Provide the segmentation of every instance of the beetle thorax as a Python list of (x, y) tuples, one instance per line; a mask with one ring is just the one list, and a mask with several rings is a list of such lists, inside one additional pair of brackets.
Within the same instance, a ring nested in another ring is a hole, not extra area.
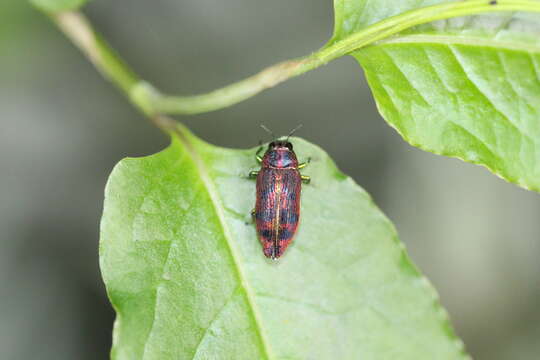
[(298, 162), (295, 153), (291, 150), (286, 147), (280, 147), (276, 148), (267, 150), (264, 155), (262, 165), (264, 166), (278, 168), (297, 168)]

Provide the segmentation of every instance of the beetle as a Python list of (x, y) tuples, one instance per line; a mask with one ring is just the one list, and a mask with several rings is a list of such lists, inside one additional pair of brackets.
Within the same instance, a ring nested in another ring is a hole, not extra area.
[[(255, 220), (257, 233), (265, 256), (274, 260), (279, 258), (290, 244), (296, 232), (299, 223), (301, 184), (310, 182), (310, 176), (301, 175), (299, 170), (305, 167), (310, 161), (299, 163), (289, 138), (296, 128), (283, 140), (276, 139), (269, 143), (265, 153), (261, 158), (260, 154), (265, 147), (260, 147), (256, 153), (256, 159), (261, 165), (260, 171), (249, 172), (249, 178), (256, 178), (256, 203), (252, 215)], [(266, 130), (271, 133), (268, 129), (262, 126)]]

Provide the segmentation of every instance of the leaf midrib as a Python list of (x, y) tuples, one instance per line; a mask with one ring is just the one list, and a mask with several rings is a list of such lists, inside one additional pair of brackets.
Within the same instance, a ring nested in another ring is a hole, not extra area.
[(240, 265), (240, 256), (234, 245), (233, 238), (230, 230), (225, 219), (225, 210), (215, 185), (208, 173), (206, 166), (186, 134), (184, 128), (179, 125), (174, 133), (179, 141), (183, 143), (187, 152), (193, 161), (199, 173), (201, 179), (210, 199), (220, 223), (235, 268), (240, 285), (245, 292), (247, 301), (262, 345), (262, 349), (266, 359), (271, 359), (269, 348), (267, 341), (262, 330), (260, 317), (254, 305), (254, 296), (251, 290), (247, 284), (246, 277)]
[(397, 36), (379, 41), (373, 45), (400, 44), (424, 44), (455, 45), (463, 45), (481, 47), (489, 47), (506, 50), (521, 51), (531, 53), (540, 53), (540, 45), (508, 42), (485, 38), (473, 37), (468, 37), (457, 35), (443, 35), (421, 34), (416, 34), (414, 35), (409, 35)]

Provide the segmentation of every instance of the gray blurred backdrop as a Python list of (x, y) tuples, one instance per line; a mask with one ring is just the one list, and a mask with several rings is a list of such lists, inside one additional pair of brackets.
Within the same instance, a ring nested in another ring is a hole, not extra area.
[[(155, 153), (167, 145), (167, 139), (141, 116), (40, 13), (30, 8), (24, 0), (1, 0), (0, 7), (0, 359), (107, 359), (114, 315), (108, 303), (98, 269), (98, 230), (105, 182), (114, 164), (125, 156), (140, 156)], [(376, 202), (394, 222), (411, 255), (438, 290), (458, 332), (475, 359), (538, 359), (540, 355), (540, 195), (511, 186), (480, 167), (426, 153), (407, 145), (379, 116), (359, 65), (347, 56), (231, 108), (198, 116), (179, 118), (201, 137), (213, 143), (229, 147), (252, 147), (265, 135), (259, 128), (260, 122), (283, 134), (300, 122), (305, 125), (298, 135), (322, 146), (348, 174), (371, 193)], [(332, 0), (95, 0), (85, 9), (90, 19), (138, 73), (166, 92), (189, 94), (207, 91), (244, 77), (278, 61), (301, 56), (317, 49), (330, 37), (333, 24)]]

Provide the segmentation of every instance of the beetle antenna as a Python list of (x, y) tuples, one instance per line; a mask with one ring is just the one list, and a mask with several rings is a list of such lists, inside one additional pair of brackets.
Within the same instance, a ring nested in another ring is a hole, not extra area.
[(264, 130), (269, 134), (271, 135), (272, 139), (273, 142), (277, 138), (274, 133), (263, 124), (260, 124), (260, 127)]
[(299, 124), (299, 125), (295, 127), (295, 128), (291, 130), (286, 139), (287, 142), (291, 136), (298, 130), (301, 128), (302, 128), (303, 124)]

